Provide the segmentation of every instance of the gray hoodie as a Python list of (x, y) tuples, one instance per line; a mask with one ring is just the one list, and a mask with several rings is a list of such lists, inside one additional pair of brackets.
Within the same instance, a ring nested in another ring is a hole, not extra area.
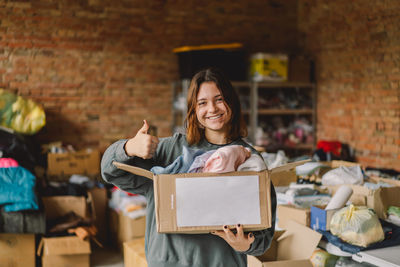
[[(253, 232), (255, 240), (247, 251), (243, 252), (236, 252), (226, 241), (219, 237), (211, 234), (163, 234), (157, 232), (155, 215), (154, 210), (154, 198), (153, 183), (150, 179), (132, 174), (116, 168), (111, 162), (117, 161), (150, 170), (152, 166), (167, 166), (173, 162), (177, 157), (181, 155), (183, 146), (188, 146), (185, 135), (179, 134), (175, 134), (174, 136), (160, 139), (157, 149), (153, 159), (146, 160), (136, 157), (130, 157), (125, 154), (124, 146), (127, 140), (120, 140), (111, 145), (105, 152), (102, 159), (101, 166), (102, 177), (106, 182), (111, 183), (123, 190), (132, 193), (144, 195), (147, 199), (146, 222), (145, 247), (146, 256), (149, 267), (247, 267), (247, 261), (246, 255), (261, 255), (269, 248), (274, 232), (276, 208), (276, 197), (274, 188), (271, 186), (272, 227), (265, 230)], [(215, 145), (203, 140), (197, 145), (190, 147), (201, 149), (207, 151), (217, 149), (225, 145)], [(241, 139), (239, 139), (227, 145), (240, 145), (251, 148), (252, 153), (258, 153), (253, 148)]]

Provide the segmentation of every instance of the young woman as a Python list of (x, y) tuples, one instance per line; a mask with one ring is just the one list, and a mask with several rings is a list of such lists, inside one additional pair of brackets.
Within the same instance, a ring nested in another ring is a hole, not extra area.
[(273, 186), (271, 186), (272, 227), (266, 230), (249, 233), (244, 233), (242, 226), (238, 224), (235, 231), (231, 231), (228, 227), (224, 226), (222, 230), (207, 234), (161, 234), (157, 232), (154, 208), (154, 194), (152, 181), (146, 178), (129, 173), (119, 169), (112, 165), (113, 160), (147, 169), (156, 166), (167, 166), (182, 154), (183, 146), (207, 151), (214, 150), (227, 145), (240, 145), (250, 148), (253, 154), (258, 152), (240, 138), (247, 136), (247, 129), (242, 117), (239, 99), (231, 84), (218, 69), (207, 69), (197, 73), (193, 78), (190, 85), (188, 97), (188, 110), (186, 118), (186, 135), (178, 134), (165, 138), (158, 138), (147, 133), (149, 126), (145, 120), (143, 126), (132, 139), (116, 141), (107, 149), (102, 159), (101, 167), (103, 179), (128, 192), (144, 195), (147, 199), (145, 246), (148, 267), (247, 267), (246, 255), (262, 255), (270, 245), (274, 231), (276, 203), (276, 196)]

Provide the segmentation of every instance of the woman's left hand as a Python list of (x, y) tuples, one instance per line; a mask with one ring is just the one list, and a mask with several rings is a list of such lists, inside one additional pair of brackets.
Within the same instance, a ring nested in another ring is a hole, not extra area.
[(236, 225), (236, 234), (231, 231), (226, 225), (223, 226), (223, 230), (210, 232), (210, 233), (218, 236), (224, 239), (231, 247), (237, 251), (242, 252), (247, 251), (250, 247), (250, 246), (254, 241), (254, 235), (251, 233), (245, 234), (243, 230), (243, 228), (241, 224), (237, 224), (239, 225)]

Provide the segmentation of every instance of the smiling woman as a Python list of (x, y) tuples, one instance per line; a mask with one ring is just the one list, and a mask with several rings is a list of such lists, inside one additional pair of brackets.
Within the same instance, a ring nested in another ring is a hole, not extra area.
[(217, 69), (211, 68), (199, 72), (194, 76), (189, 87), (188, 100), (188, 112), (186, 117), (187, 139), (189, 144), (195, 144), (204, 138), (209, 142), (215, 144), (227, 144), (238, 138), (247, 136), (247, 129), (241, 113), (241, 108), (239, 99), (229, 80)]
[[(247, 255), (262, 255), (270, 245), (274, 232), (276, 205), (276, 194), (271, 183), (271, 228), (252, 232), (244, 232), (243, 225), (245, 221), (238, 221), (233, 231), (225, 224), (220, 230), (205, 234), (165, 234), (157, 232), (153, 181), (144, 177), (127, 172), (122, 172), (113, 165), (113, 160), (149, 170), (156, 166), (169, 166), (178, 159), (189, 149), (196, 152), (210, 152), (224, 147), (239, 146), (255, 155), (259, 153), (241, 138), (247, 136), (246, 126), (242, 117), (239, 99), (229, 80), (219, 70), (211, 68), (201, 71), (194, 75), (190, 85), (187, 103), (186, 128), (186, 135), (178, 133), (173, 136), (159, 139), (148, 133), (149, 126), (146, 120), (134, 137), (127, 140), (120, 140), (110, 146), (103, 155), (102, 164), (102, 175), (104, 180), (130, 193), (145, 195), (148, 204), (146, 208), (146, 259), (149, 267), (218, 267), (222, 266), (237, 267), (247, 267)], [(226, 210), (238, 213), (238, 206), (227, 205)], [(189, 220), (198, 221), (203, 218), (194, 217)], [(206, 193), (211, 193), (211, 189)]]

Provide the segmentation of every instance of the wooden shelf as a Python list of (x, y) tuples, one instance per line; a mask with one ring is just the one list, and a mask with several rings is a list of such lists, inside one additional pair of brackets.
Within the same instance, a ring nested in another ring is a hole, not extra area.
[[(313, 114), (313, 110), (311, 109), (259, 109), (258, 111), (258, 115), (293, 115), (302, 114), (309, 115)], [(241, 112), (245, 115), (249, 115), (250, 114), (250, 110), (244, 110)]]
[(273, 89), (280, 88), (313, 88), (315, 85), (313, 83), (299, 82), (257, 82), (239, 81), (235, 81), (237, 82), (232, 82), (233, 87), (250, 87), (254, 85), (255, 85), (259, 88), (269, 88)]
[[(248, 95), (249, 108), (244, 110), (243, 111), (249, 125), (249, 140), (255, 143), (257, 129), (264, 122), (271, 123), (268, 121), (279, 117), (285, 121), (286, 126), (287, 126), (294, 121), (294, 116), (301, 115), (306, 116), (313, 128), (312, 136), (315, 140), (316, 110), (315, 102), (316, 98), (316, 84), (309, 82), (295, 82), (291, 81), (281, 82), (271, 82), (237, 81), (232, 82), (238, 93)], [(309, 94), (312, 102), (312, 107), (285, 108), (285, 101), (280, 98), (280, 103), (283, 107), (271, 108), (265, 108), (259, 107), (259, 100), (268, 96), (268, 94), (275, 94), (278, 92), (283, 93), (283, 95), (295, 93), (299, 100), (298, 94)], [(282, 144), (271, 144), (265, 147), (266, 151), (272, 151), (285, 150), (294, 155), (299, 155), (307, 151), (308, 153), (314, 149), (314, 144), (300, 144), (291, 146), (287, 146)]]
[(314, 110), (310, 109), (258, 109), (258, 114), (261, 115), (287, 115), (304, 114), (312, 114)]

